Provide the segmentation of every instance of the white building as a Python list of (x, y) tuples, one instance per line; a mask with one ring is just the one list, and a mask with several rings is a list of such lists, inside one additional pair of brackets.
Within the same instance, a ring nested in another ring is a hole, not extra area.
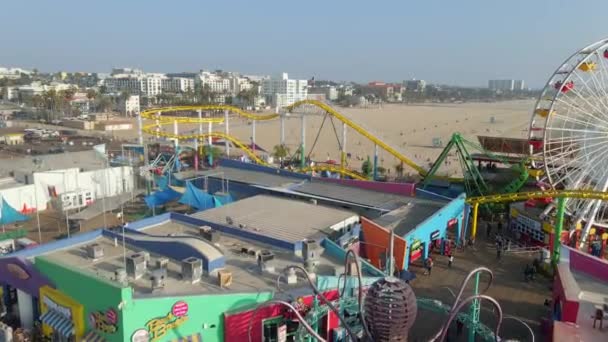
[(509, 91), (517, 91), (524, 90), (525, 85), (523, 80), (503, 79), (505, 80), (488, 80), (488, 88), (492, 90)]
[(247, 78), (236, 75), (232, 75), (229, 77), (230, 87), (230, 93), (236, 96), (239, 92), (248, 90), (252, 88), (253, 87), (253, 83)]
[[(108, 92), (115, 93), (126, 91), (134, 94), (138, 94), (148, 96), (154, 96), (160, 94), (162, 91), (162, 83), (166, 76), (160, 73), (144, 73), (140, 70), (134, 69), (113, 69), (112, 76), (104, 79), (104, 84)], [(118, 73), (122, 71), (124, 73)]]
[(514, 90), (516, 91), (520, 91), (525, 90), (525, 84), (524, 80), (515, 80), (514, 83)]
[(138, 95), (131, 95), (123, 101), (120, 105), (120, 111), (126, 116), (135, 116), (139, 114), (140, 110), (140, 96)]
[(230, 79), (226, 78), (221, 75), (207, 71), (201, 71), (199, 75), (199, 81), (202, 87), (208, 87), (211, 92), (216, 93), (226, 93), (230, 92), (231, 87), (230, 83)]
[(19, 95), (22, 99), (24, 98), (31, 97), (35, 95), (41, 95), (47, 91), (53, 90), (57, 92), (64, 90), (71, 89), (74, 85), (63, 83), (56, 82), (52, 82), (48, 85), (43, 85), (39, 82), (30, 83), (32, 84), (17, 87), (17, 92), (18, 90)]
[(419, 80), (413, 79), (411, 80), (407, 80), (403, 82), (404, 87), (405, 85), (405, 90), (409, 92), (413, 91), (414, 92), (423, 92), (426, 86), (426, 82), (423, 80)]
[[(10, 179), (0, 180), (0, 197), (6, 200), (9, 205), (18, 210), (45, 210), (50, 202), (55, 198), (60, 198), (70, 193), (87, 192), (91, 194), (90, 202), (106, 197), (114, 196), (133, 190), (133, 167), (122, 166), (82, 172), (77, 168), (37, 172), (33, 173), (33, 184), (23, 184)], [(86, 205), (84, 197), (79, 199)]]
[(336, 87), (334, 86), (322, 86), (320, 87), (309, 87), (308, 92), (308, 98), (312, 98), (311, 97), (310, 95), (315, 94), (320, 94), (324, 95), (325, 99), (332, 101), (336, 100), (338, 97), (338, 91)]
[(307, 92), (308, 80), (299, 80), (289, 79), (287, 73), (283, 73), (280, 78), (274, 78), (263, 80), (262, 85), (262, 93), (266, 98), (266, 103), (278, 107), (283, 107), (288, 106), (298, 101), (305, 100), (307, 97)]
[(182, 93), (190, 91), (194, 91), (194, 79), (190, 78), (180, 77), (172, 77), (168, 78), (164, 78), (161, 83), (163, 92)]
[(22, 76), (20, 75), (23, 74), (29, 75), (33, 72), (19, 68), (10, 68), (0, 67), (0, 79), (5, 79), (3, 78), (10, 79), (18, 79)]

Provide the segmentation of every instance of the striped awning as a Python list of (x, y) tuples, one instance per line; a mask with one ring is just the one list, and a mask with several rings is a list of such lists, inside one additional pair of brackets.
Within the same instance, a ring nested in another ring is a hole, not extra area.
[(56, 311), (49, 310), (40, 317), (40, 320), (45, 324), (53, 328), (53, 330), (63, 336), (68, 337), (74, 335), (74, 326), (72, 322), (61, 314)]
[(106, 339), (98, 335), (95, 331), (91, 330), (84, 336), (81, 342), (106, 342)]
[(201, 342), (203, 341), (201, 336), (200, 333), (199, 333), (188, 336), (175, 339), (171, 340), (171, 342)]

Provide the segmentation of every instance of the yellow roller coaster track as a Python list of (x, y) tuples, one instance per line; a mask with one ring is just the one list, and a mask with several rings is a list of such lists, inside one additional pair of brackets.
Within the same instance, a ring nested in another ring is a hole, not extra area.
[[(223, 118), (210, 118), (184, 117), (164, 117), (158, 114), (185, 111), (193, 111), (226, 110), (237, 115), (251, 120), (262, 121), (270, 120), (278, 118), (280, 114), (256, 114), (247, 112), (239, 108), (228, 105), (201, 105), (199, 106), (182, 106), (158, 108), (151, 109), (141, 112), (141, 116), (149, 120), (157, 120), (163, 124), (175, 121), (179, 123), (200, 123), (211, 122), (218, 123), (223, 122)], [(315, 106), (344, 123), (369, 140), (392, 155), (400, 161), (417, 171), (420, 175), (425, 176), (428, 172), (420, 166), (362, 127), (338, 112), (330, 106), (322, 102), (314, 100), (305, 100), (297, 102), (286, 108), (289, 111), (307, 105)], [(149, 134), (158, 135), (155, 129), (157, 125), (153, 124), (144, 126), (144, 131)], [(462, 180), (455, 178), (435, 177), (440, 179), (455, 180)], [(191, 136), (185, 139), (191, 139), (196, 137)]]
[[(248, 147), (244, 143), (233, 136), (220, 132), (215, 132), (200, 134), (191, 134), (193, 135), (180, 134), (176, 135), (172, 133), (162, 132), (164, 131), (158, 132), (152, 129), (144, 129), (147, 133), (161, 136), (167, 138), (182, 140), (199, 139), (204, 140), (210, 137), (225, 139), (233, 143), (237, 147), (244, 151), (248, 156), (258, 164), (267, 166), (271, 166), (258, 157), (253, 150)], [(313, 172), (311, 171), (319, 172), (323, 171), (336, 172), (354, 179), (363, 180), (368, 180), (365, 177), (351, 170), (343, 168), (331, 166), (314, 166), (299, 170), (301, 172)]]
[[(273, 114), (256, 114), (247, 112), (237, 107), (226, 105), (197, 105), (193, 106), (180, 106), (156, 108), (146, 110), (141, 112), (141, 117), (151, 120), (172, 121), (176, 119), (181, 120), (186, 120), (182, 122), (192, 123), (207, 122), (204, 117), (202, 120), (195, 117), (164, 117), (158, 114), (185, 111), (197, 111), (226, 110), (240, 116), (251, 120), (262, 121), (275, 119), (279, 117), (279, 114), (271, 113)], [(224, 118), (220, 118), (222, 122)]]
[(467, 198), (466, 202), (470, 204), (502, 203), (522, 201), (531, 199), (554, 198), (568, 198), (591, 199), (608, 200), (608, 192), (591, 191), (583, 190), (549, 190), (547, 191), (525, 192), (514, 193), (474, 197)]

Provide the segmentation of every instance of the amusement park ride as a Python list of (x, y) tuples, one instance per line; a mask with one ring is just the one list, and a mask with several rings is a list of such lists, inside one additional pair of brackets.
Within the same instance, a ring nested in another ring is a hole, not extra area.
[[(577, 243), (582, 249), (588, 242), (590, 232), (599, 232), (598, 236), (608, 237), (608, 91), (608, 38), (590, 45), (576, 52), (560, 65), (548, 80), (535, 105), (528, 131), (529, 155), (515, 161), (493, 154), (455, 134), (432, 166), (428, 171), (385, 142), (325, 103), (312, 100), (296, 102), (279, 113), (267, 114), (254, 114), (229, 105), (210, 105), (158, 108), (143, 111), (139, 118), (140, 144), (144, 144), (142, 132), (156, 137), (174, 140), (176, 145), (189, 141), (194, 143), (194, 150), (199, 152), (203, 145), (212, 146), (214, 138), (224, 139), (226, 155), (230, 156), (230, 143), (239, 148), (255, 163), (268, 165), (255, 151), (255, 122), (260, 121), (281, 120), (281, 144), (285, 143), (285, 119), (298, 117), (302, 120), (301, 142), (298, 149), (301, 172), (330, 171), (352, 179), (367, 180), (366, 176), (347, 168), (346, 134), (348, 127), (374, 143), (373, 170), (378, 168), (378, 150), (382, 149), (418, 173), (422, 177), (421, 188), (427, 187), (434, 178), (463, 183), (472, 211), (471, 237), (475, 239), (479, 208), (504, 209), (504, 203), (532, 200), (550, 200), (546, 213), (556, 209), (554, 236), (561, 237), (566, 215), (573, 227), (569, 227), (570, 239), (553, 238), (552, 263), (559, 263), (559, 244), (579, 235)], [(407, 340), (407, 330), (411, 325), (412, 316), (397, 318), (381, 310), (390, 308), (406, 310), (405, 306), (412, 305), (407, 286), (395, 285), (396, 280), (387, 276), (379, 283), (374, 296), (367, 296), (364, 304), (360, 289), (351, 289), (358, 297), (341, 296), (334, 305), (327, 305), (343, 322), (343, 326), (351, 337), (355, 334), (343, 320), (343, 307), (359, 308), (360, 320), (356, 325), (363, 336), (375, 341), (396, 341)], [(307, 113), (317, 111), (342, 123), (342, 137), (338, 139), (341, 157), (338, 165), (307, 165), (305, 137), (306, 115), (297, 112)], [(498, 340), (498, 328), (493, 331), (479, 323), (479, 300), (488, 300), (498, 307), (498, 315), (502, 316), (499, 306), (491, 298), (477, 292), (463, 301), (457, 300), (451, 308), (432, 300), (418, 299), (417, 306), (445, 312), (450, 318), (432, 341), (442, 341), (451, 319), (456, 318), (474, 331), (471, 342), (476, 334), (485, 340)], [(496, 186), (487, 180), (470, 153), (472, 149), (481, 151), (497, 164), (510, 170), (514, 177), (506, 183)], [(230, 134), (230, 118), (235, 116), (250, 120), (252, 124), (252, 144), (249, 145)], [(451, 151), (456, 151), (463, 173), (463, 179), (441, 177), (436, 174)], [(305, 317), (296, 315), (309, 335), (323, 341), (310, 326), (319, 315), (314, 312)], [(198, 132), (186, 134), (179, 132), (179, 124), (198, 124)], [(475, 275), (478, 290), (480, 272), (492, 273), (486, 269), (473, 270), (465, 282)], [(469, 314), (459, 314), (459, 310), (468, 302), (474, 303)], [(529, 192), (518, 192), (531, 181), (538, 190)], [(400, 287), (401, 299), (390, 299), (397, 291), (385, 290), (391, 287)], [(173, 125), (173, 132), (166, 132), (161, 128), (166, 125)], [(318, 299), (330, 304), (319, 292), (315, 289)], [(214, 125), (223, 124), (223, 131), (214, 131)], [(396, 336), (387, 325), (395, 324)], [(285, 301), (281, 303), (293, 311), (293, 306)], [(397, 335), (405, 338), (394, 339)]]

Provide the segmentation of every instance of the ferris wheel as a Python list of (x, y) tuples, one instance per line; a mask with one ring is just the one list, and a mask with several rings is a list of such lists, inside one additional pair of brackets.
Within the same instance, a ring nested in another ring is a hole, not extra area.
[[(608, 38), (594, 43), (576, 52), (560, 65), (547, 82), (536, 103), (529, 127), (529, 140), (533, 167), (544, 169), (544, 178), (540, 185), (557, 189), (577, 189), (603, 191), (608, 191)], [(586, 237), (593, 225), (608, 227), (608, 204), (598, 200), (568, 199), (567, 210), (575, 222), (586, 222), (582, 237)]]

